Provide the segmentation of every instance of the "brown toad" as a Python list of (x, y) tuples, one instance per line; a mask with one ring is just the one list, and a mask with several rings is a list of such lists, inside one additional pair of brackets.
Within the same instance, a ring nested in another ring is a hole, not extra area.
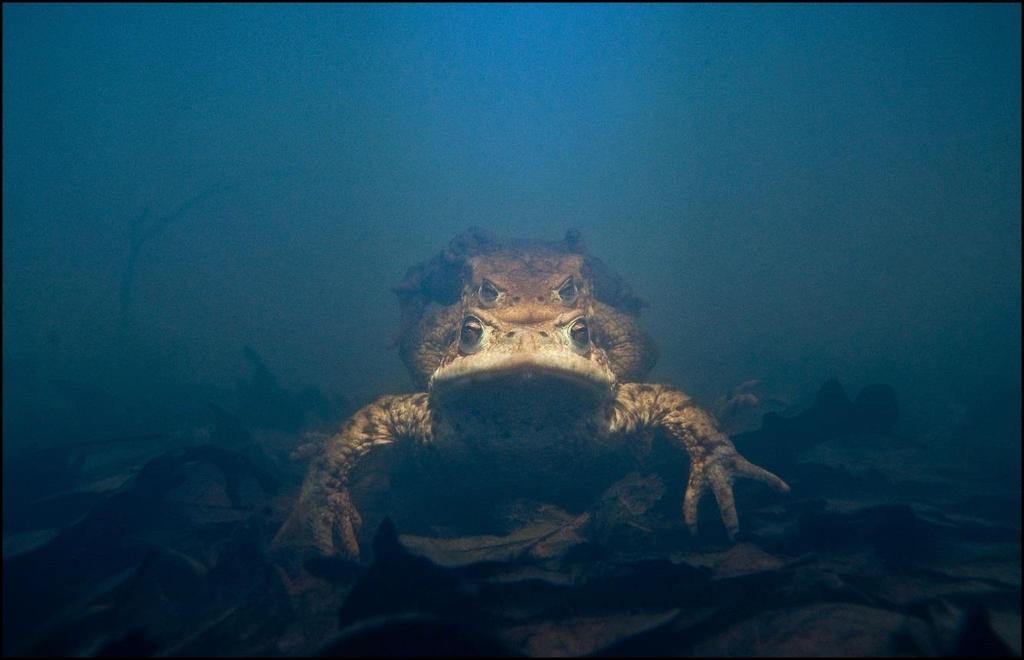
[[(403, 328), (397, 341), (401, 356), (418, 388), (425, 388), (453, 339), (453, 329), (459, 325), (464, 288), (469, 286), (476, 291), (479, 303), (485, 307), (509, 308), (524, 300), (531, 304), (535, 301), (529, 294), (510, 290), (517, 287), (539, 287), (539, 296), (557, 305), (576, 306), (577, 300), (591, 300), (593, 307), (591, 321), (618, 380), (626, 382), (643, 380), (658, 358), (654, 345), (638, 323), (641, 302), (625, 281), (584, 249), (578, 232), (570, 230), (561, 242), (499, 240), (489, 233), (476, 229), (470, 229), (455, 237), (441, 253), (409, 270), (404, 281), (396, 289), (402, 313)], [(515, 322), (515, 310), (508, 320)]]
[(711, 488), (730, 538), (739, 530), (731, 484), (736, 477), (754, 478), (784, 492), (789, 488), (780, 478), (742, 458), (710, 417), (684, 394), (667, 386), (623, 381), (631, 375), (645, 373), (653, 361), (653, 347), (637, 324), (628, 289), (609, 289), (606, 276), (571, 236), (561, 244), (519, 243), (462, 249), (448, 265), (434, 263), (409, 279), (430, 282), (422, 299), (405, 331), (403, 357), (414, 376), (428, 374), (425, 393), (385, 396), (355, 413), (325, 445), (310, 469), (296, 507), (275, 538), (276, 546), (358, 557), (361, 516), (351, 502), (349, 487), (353, 468), (378, 448), (397, 445), (472, 467), (461, 478), (476, 481), (479, 488), (527, 487), (542, 494), (559, 490), (545, 487), (551, 484), (573, 484), (574, 476), (585, 475), (604, 453), (617, 450), (645, 432), (659, 430), (688, 454), (691, 466), (682, 509), (686, 523), (695, 533), (699, 498)]

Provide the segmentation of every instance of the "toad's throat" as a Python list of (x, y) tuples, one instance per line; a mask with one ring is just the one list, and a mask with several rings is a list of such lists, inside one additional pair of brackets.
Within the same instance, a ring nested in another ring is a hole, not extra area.
[(541, 352), (527, 353), (516, 352), (469, 356), (455, 361), (437, 371), (431, 379), (431, 395), (436, 399), (460, 398), (468, 393), (481, 388), (490, 390), (507, 389), (509, 394), (522, 397), (549, 392), (571, 393), (590, 400), (611, 397), (614, 378), (604, 369), (584, 358), (574, 355)]

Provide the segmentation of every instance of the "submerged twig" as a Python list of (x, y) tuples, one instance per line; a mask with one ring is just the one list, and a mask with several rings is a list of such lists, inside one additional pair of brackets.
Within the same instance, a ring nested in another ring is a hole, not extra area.
[(145, 223), (150, 211), (148, 207), (129, 225), (129, 250), (127, 263), (123, 275), (120, 290), (120, 313), (122, 326), (129, 324), (132, 295), (139, 254), (144, 244), (160, 235), (171, 225), (184, 217), (187, 213), (207, 199), (217, 194), (225, 192), (234, 187), (223, 182), (218, 182), (206, 188), (182, 204), (169, 214), (156, 218), (150, 223)]

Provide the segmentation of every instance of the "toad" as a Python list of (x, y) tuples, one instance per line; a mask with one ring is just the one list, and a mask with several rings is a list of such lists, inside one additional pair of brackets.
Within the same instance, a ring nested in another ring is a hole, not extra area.
[(623, 283), (583, 250), (577, 235), (570, 233), (561, 244), (533, 242), (504, 243), (470, 232), (432, 262), (411, 271), (404, 288), (398, 287), (407, 320), (400, 346), (410, 373), (424, 385), (424, 392), (384, 396), (358, 411), (322, 446), (307, 475), (295, 508), (274, 539), (276, 548), (296, 546), (322, 554), (359, 558), (361, 518), (348, 489), (354, 468), (383, 446), (423, 452), (477, 467), (462, 473), (485, 488), (515, 487), (527, 475), (531, 484), (572, 484), (573, 475), (583, 474), (602, 455), (657, 432), (689, 455), (690, 469), (682, 506), (684, 519), (693, 534), (697, 531), (699, 501), (710, 489), (731, 540), (739, 528), (732, 487), (735, 478), (750, 478), (785, 493), (789, 487), (778, 476), (745, 460), (716, 425), (715, 420), (683, 393), (668, 386), (630, 380), (647, 372), (654, 360), (653, 346), (637, 322), (639, 302)]

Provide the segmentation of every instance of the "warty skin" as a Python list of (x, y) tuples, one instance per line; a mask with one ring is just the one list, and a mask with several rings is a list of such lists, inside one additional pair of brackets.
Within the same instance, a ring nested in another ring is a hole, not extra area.
[[(434, 343), (419, 363), (433, 366), (426, 392), (384, 396), (358, 411), (324, 444), (309, 470), (295, 509), (274, 538), (275, 549), (358, 558), (361, 516), (351, 499), (349, 484), (353, 469), (375, 450), (390, 445), (455, 453), (467, 445), (500, 455), (504, 464), (530, 465), (529, 454), (542, 450), (547, 463), (553, 455), (564, 461), (623, 445), (658, 431), (690, 456), (690, 468), (682, 509), (686, 524), (696, 534), (699, 500), (711, 490), (730, 538), (740, 529), (731, 485), (736, 478), (750, 478), (784, 493), (790, 489), (779, 477), (747, 461), (716, 426), (715, 420), (680, 391), (658, 384), (620, 381), (620, 374), (627, 374), (645, 359), (642, 346), (630, 353), (630, 341), (641, 337), (632, 319), (596, 300), (579, 255), (512, 250), (468, 259), (460, 299), (433, 318), (437, 327), (428, 333)], [(550, 393), (543, 398), (559, 409), (553, 414), (542, 401), (523, 402), (519, 394), (525, 391)]]

